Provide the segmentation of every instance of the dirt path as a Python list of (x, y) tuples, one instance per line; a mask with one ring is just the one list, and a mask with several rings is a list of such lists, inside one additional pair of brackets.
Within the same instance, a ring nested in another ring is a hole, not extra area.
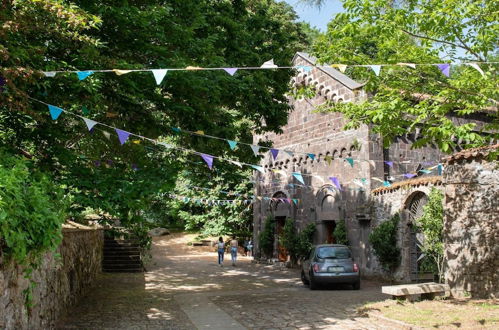
[(364, 281), (361, 291), (354, 291), (345, 286), (327, 290), (311, 291), (300, 283), (298, 271), (251, 263), (250, 258), (239, 256), (237, 268), (230, 266), (230, 255), (226, 254), (225, 268), (217, 265), (217, 257), (214, 248), (188, 246), (187, 242), (192, 241), (193, 235), (175, 234), (154, 239), (151, 262), (147, 266), (147, 272), (139, 274), (102, 274), (95, 288), (60, 323), (60, 328), (109, 329), (242, 329), (310, 329), (314, 328), (335, 329), (386, 329), (390, 327), (356, 315), (356, 308), (366, 303), (384, 299), (377, 284)]

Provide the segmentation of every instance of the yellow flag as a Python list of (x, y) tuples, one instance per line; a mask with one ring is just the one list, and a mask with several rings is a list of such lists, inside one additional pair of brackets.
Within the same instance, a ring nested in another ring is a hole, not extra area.
[(113, 70), (118, 76), (126, 74), (131, 72), (131, 70), (127, 70), (113, 69)]
[(193, 66), (188, 66), (187, 65), (186, 70), (201, 70), (204, 68)]
[(333, 68), (337, 68), (343, 73), (344, 73), (347, 67), (347, 65), (343, 64), (333, 64), (332, 66)]
[(135, 144), (140, 144), (141, 142), (141, 140), (133, 140), (132, 142)]
[(196, 131), (193, 133), (200, 135), (204, 135), (204, 131), (200, 130)]

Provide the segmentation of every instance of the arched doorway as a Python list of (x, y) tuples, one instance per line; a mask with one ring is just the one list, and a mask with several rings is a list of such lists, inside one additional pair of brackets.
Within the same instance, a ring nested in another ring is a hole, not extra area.
[(341, 200), (340, 196), (332, 186), (326, 185), (319, 190), (316, 195), (317, 211), (318, 209), (317, 215), (321, 225), (317, 228), (318, 232), (317, 242), (320, 243), (328, 243), (326, 244), (336, 243), (336, 240), (334, 236), (334, 231), (336, 227), (336, 223), (341, 220)]
[(279, 242), (279, 238), (283, 232), (285, 223), (290, 214), (290, 202), (288, 199), (286, 194), (282, 192), (276, 192), (272, 198), (272, 209), (275, 222), (275, 232), (274, 247), (276, 247), (277, 255), (279, 261), (283, 262), (287, 261), (288, 255), (286, 250)]
[(421, 266), (423, 255), (420, 248), (420, 244), (422, 244), (424, 237), (422, 233), (418, 229), (416, 225), (416, 220), (423, 215), (424, 207), (428, 201), (428, 197), (424, 192), (418, 191), (410, 195), (406, 202), (405, 210), (408, 217), (409, 235), (409, 270), (411, 282), (418, 282), (422, 281), (433, 280), (433, 273), (424, 271)]

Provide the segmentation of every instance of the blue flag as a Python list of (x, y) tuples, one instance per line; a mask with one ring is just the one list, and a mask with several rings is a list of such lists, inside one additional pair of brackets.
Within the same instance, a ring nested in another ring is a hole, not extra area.
[(51, 116), (53, 120), (57, 120), (57, 119), (63, 111), (61, 108), (52, 105), (48, 105), (49, 111)]

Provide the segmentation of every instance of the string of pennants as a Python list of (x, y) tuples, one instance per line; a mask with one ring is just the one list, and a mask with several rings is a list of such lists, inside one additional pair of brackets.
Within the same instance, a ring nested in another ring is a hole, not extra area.
[[(36, 99), (32, 98), (31, 99), (48, 106), (49, 112), (53, 120), (57, 120), (62, 113), (64, 112), (83, 119), (89, 131), (92, 131), (96, 125), (101, 125), (108, 128), (114, 129), (121, 145), (126, 143), (130, 136), (134, 136), (140, 139), (146, 140), (158, 145), (173, 149), (177, 149), (201, 156), (201, 157), (211, 170), (213, 167), (213, 160), (218, 159), (230, 162), (240, 167), (244, 166), (249, 166), (262, 173), (265, 173), (265, 169), (261, 166), (253, 164), (249, 164), (219, 157), (176, 146), (162, 142), (133, 133), (119, 129), (115, 127), (92, 120), (74, 113)], [(305, 186), (303, 176), (319, 177), (323, 181), (321, 177), (311, 174), (307, 174), (299, 172), (293, 172), (290, 174)], [(332, 177), (330, 178), (336, 187), (341, 190), (341, 187), (336, 177)], [(352, 166), (353, 168), (355, 160), (347, 157), (343, 160)], [(270, 171), (286, 176), (287, 175), (286, 171), (274, 169)], [(371, 178), (382, 182), (384, 186), (391, 186), (390, 182), (376, 178)], [(412, 173), (408, 173), (401, 175), (407, 178), (411, 178), (416, 176), (418, 174)], [(393, 168), (394, 161), (385, 161), (384, 163)], [(442, 170), (442, 165), (439, 164), (433, 168), (437, 168), (440, 174)], [(419, 171), (426, 174), (431, 172), (431, 170), (422, 169)], [(368, 162), (375, 167), (374, 161), (370, 160)]]
[[(123, 130), (117, 128), (85, 117), (44, 102), (30, 97), (30, 99), (48, 106), (50, 114), (53, 120), (57, 120), (63, 112), (81, 118), (85, 123), (89, 131), (92, 131), (97, 124), (115, 130), (121, 144), (125, 144), (130, 136), (134, 136), (140, 139), (149, 141), (155, 144), (161, 145), (168, 148), (181, 150), (201, 156), (211, 170), (213, 167), (213, 160), (217, 159), (230, 162), (239, 167), (248, 166), (262, 173), (265, 173), (265, 168), (259, 165), (245, 163), (203, 153), (173, 145), (168, 143), (157, 141), (153, 139)], [(236, 141), (213, 136), (207, 135), (202, 131), (193, 132), (174, 127), (173, 131), (177, 133), (184, 132), (195, 135), (204, 136), (211, 138), (227, 141), (232, 150), (236, 149), (237, 144), (242, 144), (250, 146), (255, 156), (259, 156), (260, 148), (269, 149), (274, 160), (276, 160), (281, 150), (291, 156), (295, 154), (304, 154), (314, 161), (317, 155), (313, 153), (299, 152), (274, 148), (270, 148)], [(331, 155), (327, 155), (323, 158), (330, 166), (333, 161), (347, 162), (352, 168), (356, 162), (368, 162), (374, 168), (376, 168), (376, 160), (356, 159), (351, 157), (341, 158), (335, 158)], [(393, 168), (394, 164), (407, 164), (411, 161), (384, 161), (385, 164)], [(109, 140), (110, 134), (106, 130), (102, 132)], [(132, 142), (138, 144), (141, 140), (133, 140)], [(411, 173), (407, 173), (406, 178), (410, 178)], [(83, 112), (88, 114), (88, 109), (85, 108)]]
[(467, 65), (475, 69), (483, 76), (486, 75), (478, 64), (495, 64), (499, 62), (463, 62), (441, 63), (406, 63), (384, 64), (343, 64), (321, 65), (307, 65), (285, 66), (279, 66), (274, 63), (273, 59), (265, 62), (260, 66), (254, 67), (206, 67), (188, 66), (184, 68), (139, 69), (96, 69), (80, 71), (78, 70), (66, 70), (42, 71), (46, 77), (54, 77), (58, 74), (63, 73), (72, 73), (76, 74), (79, 80), (83, 80), (96, 73), (105, 73), (109, 72), (114, 73), (119, 76), (134, 72), (151, 72), (158, 86), (160, 85), (166, 75), (170, 71), (224, 71), (233, 77), (237, 71), (242, 70), (277, 69), (299, 69), (308, 72), (314, 67), (323, 68), (331, 67), (343, 72), (349, 67), (361, 67), (370, 68), (378, 77), (382, 67), (403, 66), (409, 67), (414, 69), (419, 66), (433, 66), (438, 68), (445, 76), (449, 77), (451, 66), (462, 65)]
[(213, 199), (195, 198), (182, 195), (171, 194), (167, 194), (168, 198), (176, 199), (186, 203), (192, 202), (199, 205), (228, 205), (232, 204), (239, 205), (249, 205), (253, 203), (258, 200), (267, 200), (297, 205), (300, 203), (300, 199), (283, 198), (279, 198), (263, 197), (259, 196), (252, 199), (235, 199), (231, 200), (217, 199)]

